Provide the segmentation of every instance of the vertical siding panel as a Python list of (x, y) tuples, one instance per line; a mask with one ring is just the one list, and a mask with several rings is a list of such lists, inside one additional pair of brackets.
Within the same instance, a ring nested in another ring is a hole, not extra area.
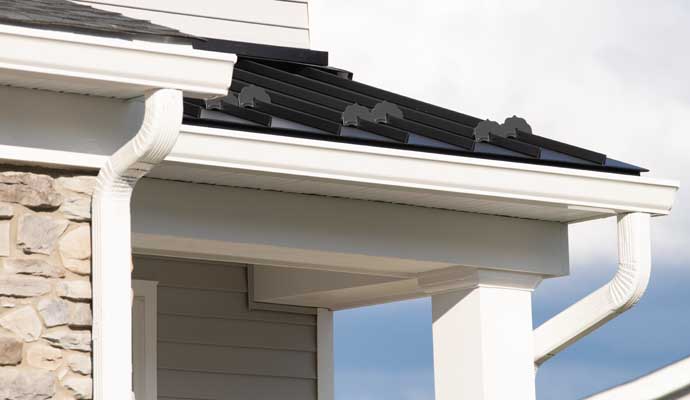
[(246, 267), (238, 264), (215, 263), (159, 258), (135, 257), (133, 278), (159, 281), (158, 304), (158, 387), (159, 399), (220, 399), (225, 400), (316, 399), (316, 317), (311, 315), (249, 310), (247, 306)]

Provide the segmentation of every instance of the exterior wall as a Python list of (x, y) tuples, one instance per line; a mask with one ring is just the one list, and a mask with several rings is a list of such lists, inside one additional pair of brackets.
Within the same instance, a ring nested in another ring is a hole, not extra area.
[(316, 347), (316, 316), (249, 309), (247, 291), (247, 269), (245, 265), (145, 257), (135, 257), (133, 279), (158, 281), (158, 399), (184, 399), (301, 400), (316, 399), (317, 382)]
[(176, 28), (186, 33), (199, 36), (238, 41), (304, 48), (309, 48), (309, 17), (307, 0), (225, 0), (221, 1), (207, 0), (189, 1), (173, 0), (90, 0), (81, 3), (111, 11), (118, 12), (131, 17), (149, 20), (155, 23)]
[(90, 222), (91, 216), (91, 195), (96, 178), (89, 176), (75, 176), (53, 171), (29, 172), (11, 172), (6, 166), (0, 174), (0, 257), (2, 264), (0, 271), (0, 398), (33, 400), (54, 399), (92, 399), (91, 358), (91, 327), (92, 323), (90, 274), (91, 270)]

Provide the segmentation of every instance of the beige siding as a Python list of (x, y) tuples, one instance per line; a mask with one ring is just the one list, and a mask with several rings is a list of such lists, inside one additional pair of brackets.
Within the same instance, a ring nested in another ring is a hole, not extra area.
[(309, 21), (308, 6), (307, 1), (260, 0), (199, 0), (195, 1), (177, 0), (86, 0), (81, 3), (107, 10), (117, 12), (136, 18), (146, 19), (156, 23), (176, 28), (189, 34), (230, 40), (309, 48)]
[(247, 309), (247, 268), (241, 265), (143, 257), (135, 257), (134, 279), (158, 281), (158, 387), (159, 399), (214, 399), (223, 400), (316, 399), (316, 319), (314, 315), (297, 314)]

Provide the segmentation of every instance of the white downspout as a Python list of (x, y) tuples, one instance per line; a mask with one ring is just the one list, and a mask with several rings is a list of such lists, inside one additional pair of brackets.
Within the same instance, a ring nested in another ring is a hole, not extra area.
[(139, 131), (131, 140), (110, 157), (99, 173), (93, 199), (93, 279), (93, 302), (94, 400), (117, 400), (132, 399), (131, 300), (131, 267), (132, 263), (131, 242), (130, 199), (137, 181), (163, 160), (172, 149), (176, 141), (181, 127), (183, 111), (183, 96), (181, 90), (161, 89), (146, 94), (144, 119)]
[(562, 350), (636, 304), (645, 292), (649, 281), (651, 268), (650, 231), (650, 215), (643, 213), (630, 213), (618, 217), (618, 246), (619, 266), (616, 274), (610, 282), (541, 325), (534, 330), (535, 348), (535, 364), (539, 366)]

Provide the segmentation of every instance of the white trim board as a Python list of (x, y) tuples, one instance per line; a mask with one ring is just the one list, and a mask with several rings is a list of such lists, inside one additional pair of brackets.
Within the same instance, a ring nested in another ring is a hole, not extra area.
[(318, 400), (334, 400), (335, 396), (334, 385), (334, 330), (333, 311), (321, 308), (317, 312), (317, 396)]
[(0, 159), (3, 163), (23, 165), (30, 164), (51, 168), (52, 167), (59, 167), (63, 168), (96, 171), (104, 165), (108, 156), (57, 150), (43, 149), (32, 147), (0, 145)]
[[(133, 364), (134, 390), (137, 400), (157, 400), (157, 300), (157, 281), (132, 280), (133, 298), (133, 352), (140, 351), (144, 352), (143, 357), (133, 356)], [(137, 307), (137, 301), (143, 302), (143, 307)]]
[(11, 26), (0, 24), (0, 48), (12, 50), (0, 52), (0, 84), (21, 87), (25, 87), (120, 98), (130, 98), (142, 95), (146, 91), (159, 88), (178, 89), (184, 91), (186, 96), (205, 98), (225, 95), (231, 81), (234, 64), (237, 59), (235, 55), (196, 50), (187, 45), (177, 45), (125, 40)]

